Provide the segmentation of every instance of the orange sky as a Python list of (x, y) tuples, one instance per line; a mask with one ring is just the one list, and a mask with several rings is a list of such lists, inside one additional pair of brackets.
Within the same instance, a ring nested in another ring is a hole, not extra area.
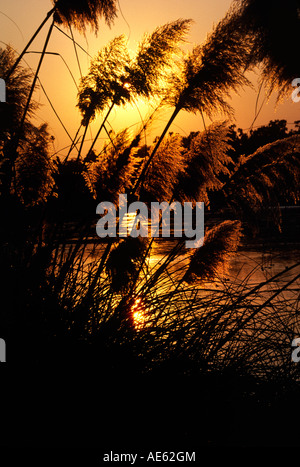
[[(179, 18), (190, 18), (194, 20), (188, 40), (187, 48), (191, 48), (193, 44), (202, 42), (218, 20), (222, 18), (231, 4), (231, 0), (159, 0), (144, 1), (140, 0), (120, 0), (121, 11), (111, 30), (102, 22), (98, 37), (88, 31), (85, 37), (77, 32), (74, 37), (92, 56), (112, 38), (123, 33), (130, 37), (129, 47), (133, 50), (145, 31), (152, 32), (157, 26)], [(51, 7), (51, 0), (1, 0), (0, 15), (0, 41), (11, 44), (19, 53)], [(43, 64), (40, 75), (40, 79), (56, 110), (62, 119), (71, 136), (74, 136), (80, 121), (80, 114), (75, 107), (77, 90), (69, 72), (61, 57), (48, 54)], [(245, 129), (249, 128), (253, 121), (258, 87), (253, 73), (254, 90), (242, 89), (239, 96), (234, 95), (231, 103), (235, 110), (236, 125)], [(269, 102), (264, 104), (255, 125), (267, 124), (271, 119), (286, 119), (290, 124), (300, 118), (300, 104), (293, 103), (289, 97), (275, 109), (275, 95)], [(49, 122), (51, 132), (55, 137), (55, 151), (63, 150), (59, 154), (65, 154), (63, 148), (69, 144), (69, 140), (49, 105), (42, 91), (38, 90), (35, 95), (36, 99), (43, 104), (38, 113), (38, 122)], [(47, 51), (59, 52), (67, 63), (78, 84), (80, 75), (71, 41), (55, 29)], [(131, 125), (139, 125), (141, 121), (138, 111), (126, 111), (112, 112), (109, 122), (115, 131)], [(172, 130), (184, 134), (204, 128), (200, 115), (190, 115), (184, 112), (176, 120)], [(31, 46), (30, 51), (40, 51), (47, 31), (47, 26)], [(168, 118), (168, 113), (162, 114), (147, 142), (151, 143), (153, 135), (158, 134), (160, 129)], [(83, 74), (88, 71), (89, 59), (84, 52), (79, 51), (79, 55)], [(28, 53), (25, 58), (27, 63), (34, 68), (37, 63), (38, 55)], [(143, 117), (147, 116), (147, 107), (139, 102), (139, 110)], [(265, 97), (262, 93), (259, 103), (259, 107)], [(95, 134), (97, 123), (89, 136)]]

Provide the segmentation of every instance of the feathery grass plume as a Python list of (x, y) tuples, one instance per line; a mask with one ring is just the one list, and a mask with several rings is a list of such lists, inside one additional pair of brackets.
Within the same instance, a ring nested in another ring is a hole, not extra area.
[(175, 119), (181, 110), (197, 113), (199, 111), (204, 112), (210, 116), (215, 112), (221, 112), (232, 115), (232, 109), (223, 96), (229, 97), (232, 90), (237, 91), (238, 86), (251, 84), (244, 75), (244, 70), (248, 61), (250, 47), (246, 41), (241, 41), (239, 28), (234, 21), (235, 17), (235, 11), (231, 9), (224, 19), (219, 23), (203, 45), (198, 45), (178, 64), (175, 72), (170, 74), (168, 87), (162, 100), (163, 104), (173, 106), (173, 112), (145, 165), (133, 190), (134, 193), (143, 182), (150, 163), (156, 154), (157, 150)]
[[(84, 33), (88, 24), (97, 32), (99, 16), (103, 16), (107, 24), (110, 26), (116, 16), (116, 0), (52, 0), (53, 8), (48, 13), (34, 33), (13, 65), (5, 76), (8, 78), (20, 62), (24, 55), (49, 19), (50, 17), (52, 22), (46, 41), (45, 46), (49, 39), (53, 30), (54, 23), (63, 24), (69, 28), (73, 26)], [(41, 59), (43, 60), (43, 52)]]
[[(266, 208), (263, 215), (271, 215), (277, 226), (280, 228), (280, 213), (279, 206), (282, 201), (291, 201), (298, 202), (300, 198), (300, 135), (295, 135), (263, 146), (249, 156), (241, 158), (239, 166), (228, 182), (221, 189), (221, 193), (226, 199), (226, 205), (231, 207), (240, 217), (247, 216), (255, 221), (257, 214), (261, 212)], [(256, 222), (253, 222), (253, 228)]]
[(229, 174), (228, 166), (232, 161), (227, 151), (231, 148), (230, 144), (229, 129), (226, 122), (212, 123), (205, 131), (196, 133), (189, 142), (189, 146), (184, 155), (186, 166), (185, 170), (180, 173), (174, 190), (174, 197), (181, 202), (188, 201), (202, 201), (209, 205), (209, 196), (207, 192), (220, 189), (223, 184), (219, 179), (220, 174)]
[[(103, 15), (109, 24), (116, 14), (116, 7), (115, 0), (97, 0), (93, 1), (87, 0), (52, 0), (55, 6), (50, 10), (45, 18), (23, 50), (22, 52), (9, 71), (6, 77), (10, 76), (28, 49), (30, 45), (48, 19), (52, 16), (50, 25), (33, 79), (28, 97), (21, 121), (14, 143), (14, 151), (18, 147), (21, 135), (28, 111), (30, 107), (31, 100), (37, 83), (38, 77), (55, 24), (55, 22), (67, 24), (70, 29), (72, 22), (79, 30), (84, 31), (88, 22), (97, 32), (98, 22), (98, 14)], [(80, 156), (81, 147), (80, 149), (78, 158)], [(81, 143), (83, 144), (84, 138)]]
[[(30, 89), (32, 75), (31, 71), (18, 65), (9, 77), (5, 80), (6, 86), (6, 103), (0, 103), (0, 139), (3, 140), (11, 139), (19, 125), (23, 114)], [(0, 47), (0, 77), (6, 76), (15, 61), (16, 55), (13, 49), (9, 45), (4, 49)], [(38, 106), (36, 102), (31, 102), (27, 115), (27, 122), (29, 117), (31, 117)]]
[(197, 282), (202, 282), (206, 280), (211, 280), (219, 273), (224, 271), (228, 265), (228, 260), (233, 253), (237, 250), (241, 236), (241, 230), (242, 226), (240, 221), (236, 220), (234, 221), (225, 221), (214, 227), (206, 232), (203, 246), (195, 251), (195, 252), (191, 258), (188, 269), (183, 279), (186, 283)]
[(120, 35), (109, 42), (110, 43), (101, 49), (94, 60), (92, 60), (88, 74), (81, 79), (77, 104), (83, 117), (82, 124), (85, 126), (95, 118), (96, 112), (102, 112), (107, 106), (113, 102), (117, 105), (126, 103), (130, 98), (129, 90), (124, 86), (125, 80), (125, 69), (129, 64), (129, 56), (127, 48), (127, 40), (124, 35)]
[(269, 94), (276, 89), (279, 91), (279, 97), (284, 95), (286, 92), (290, 93), (292, 79), (300, 76), (300, 62), (295, 56), (295, 44), (299, 44), (300, 40), (300, 7), (299, 0), (287, 0), (283, 2), (279, 0), (275, 0), (271, 2), (267, 0), (236, 0), (236, 5), (239, 11), (236, 21), (241, 25), (241, 42), (251, 38), (250, 64), (254, 65), (261, 64), (263, 81), (267, 84)]
[(88, 165), (86, 174), (84, 175), (87, 185), (93, 194), (94, 198), (98, 200), (108, 200), (117, 201), (119, 193), (124, 193), (130, 186), (130, 179), (134, 171), (134, 159), (131, 154), (139, 146), (140, 138), (139, 134), (133, 140), (127, 128), (112, 138), (112, 143), (107, 143), (97, 158), (97, 161)]
[(131, 285), (135, 280), (140, 267), (143, 256), (146, 251), (148, 244), (148, 239), (139, 237), (135, 238), (129, 237), (120, 241), (111, 251), (105, 266), (107, 272), (110, 278), (113, 290), (118, 293), (128, 291)]
[(42, 124), (39, 128), (33, 126), (27, 130), (26, 139), (19, 148), (18, 156), (15, 162), (15, 184), (16, 194), (26, 206), (32, 206), (40, 203), (46, 200), (48, 196), (51, 192), (54, 184), (54, 176), (55, 167), (52, 159), (49, 153), (50, 136), (48, 133), (46, 124)]
[(90, 25), (93, 30), (98, 31), (98, 25), (99, 17), (103, 17), (108, 25), (111, 26), (117, 13), (117, 4), (116, 0), (51, 0), (55, 8), (54, 16), (56, 23), (65, 25), (69, 27), (70, 24), (75, 27), (81, 32), (85, 31), (87, 25)]
[(159, 82), (164, 76), (165, 69), (172, 66), (171, 59), (178, 49), (178, 42), (182, 40), (188, 29), (189, 20), (178, 20), (158, 28), (150, 35), (145, 35), (134, 58), (130, 57), (127, 47), (127, 40), (124, 35), (118, 36), (102, 49), (91, 63), (89, 73), (81, 81), (78, 99), (78, 106), (83, 116), (83, 124), (86, 125), (89, 120), (94, 118), (97, 111), (101, 113), (108, 104), (120, 105), (131, 102), (132, 98), (138, 96), (149, 97), (160, 90)]
[(244, 69), (248, 58), (250, 47), (247, 42), (240, 40), (240, 26), (234, 22), (235, 15), (235, 11), (230, 11), (217, 25), (204, 44), (195, 46), (191, 52), (184, 58), (181, 67), (181, 73), (173, 74), (165, 101), (178, 109), (182, 109), (195, 113), (201, 110), (210, 116), (214, 112), (219, 111), (227, 113), (231, 113), (231, 106), (225, 101), (224, 97), (229, 95), (232, 90), (236, 91), (239, 86), (250, 83), (244, 76)]
[(140, 198), (144, 201), (156, 201), (160, 202), (168, 200), (169, 201), (172, 197), (175, 185), (179, 175), (185, 168), (186, 163), (185, 162), (184, 149), (182, 145), (182, 137), (177, 134), (169, 134), (168, 138), (163, 141), (150, 165), (144, 182), (140, 190)]
[(159, 27), (151, 34), (145, 34), (138, 48), (137, 53), (128, 70), (128, 81), (137, 96), (149, 97), (155, 94), (161, 94), (161, 90), (163, 82), (166, 77), (167, 70), (172, 68), (176, 56), (179, 52), (179, 48), (178, 44), (183, 40), (189, 29), (192, 20), (184, 20), (180, 19)]
[[(13, 179), (15, 175), (14, 163), (18, 155), (26, 157), (22, 148), (17, 152), (14, 144), (17, 132), (20, 126), (30, 90), (32, 75), (31, 71), (18, 64), (6, 80), (6, 102), (0, 103), (0, 152), (1, 156), (0, 179), (0, 193), (2, 194), (10, 192)], [(26, 118), (19, 135), (20, 145), (26, 146), (28, 141), (32, 141), (32, 136), (39, 130), (29, 121), (39, 106), (36, 102), (31, 101), (28, 110)], [(9, 45), (4, 49), (0, 48), (0, 76), (6, 76), (8, 70), (10, 70), (15, 60), (16, 55), (13, 49)], [(48, 140), (45, 132), (41, 133), (46, 137), (45, 144)]]

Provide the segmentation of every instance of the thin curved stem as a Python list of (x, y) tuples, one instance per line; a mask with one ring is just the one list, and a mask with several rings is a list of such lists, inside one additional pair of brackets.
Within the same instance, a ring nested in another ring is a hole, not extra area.
[(70, 36), (61, 29), (55, 24), (55, 28), (69, 39), (76, 44), (76, 46), (82, 50), (86, 54), (91, 58), (93, 58), (83, 47)]
[(81, 142), (77, 157), (76, 161), (77, 159), (77, 162), (80, 158), (82, 150), (86, 135), (88, 129), (89, 123), (87, 123), (87, 125), (85, 127), (83, 136)]
[(40, 25), (23, 50), (12, 67), (9, 71), (5, 77), (6, 81), (9, 78), (20, 62), (26, 52), (43, 27), (51, 16), (55, 11), (56, 8), (54, 6), (47, 14), (45, 18)]
[(144, 166), (144, 167), (130, 194), (131, 196), (134, 195), (137, 190), (142, 182), (143, 182), (150, 164), (154, 157), (161, 144), (169, 129), (178, 114), (181, 109), (180, 107), (175, 107), (174, 111), (169, 120), (165, 128), (155, 146), (152, 152)]
[(44, 45), (43, 49), (34, 78), (31, 87), (30, 91), (23, 114), (19, 129), (19, 133), (18, 137), (16, 141), (16, 147), (18, 144), (20, 135), (24, 124), (29, 107), (31, 100), (35, 87), (38, 77), (39, 72), (45, 55), (48, 44), (50, 39), (54, 24), (54, 17), (53, 19), (49, 29)]
[(82, 72), (81, 67), (77, 50), (76, 43), (74, 38), (73, 31), (72, 31), (70, 23), (68, 22), (70, 32), (74, 48), (76, 58), (79, 70), (80, 76), (82, 79)]
[(66, 163), (69, 157), (71, 152), (76, 145), (77, 144), (76, 140), (80, 130), (82, 126), (83, 125), (80, 125), (76, 133), (74, 138), (73, 139), (68, 151), (67, 155), (64, 160), (63, 163), (63, 164)]
[[(129, 200), (132, 198), (138, 187), (142, 181), (150, 164), (158, 149), (165, 136), (171, 125), (181, 109), (181, 107), (176, 107), (167, 124), (156, 145), (146, 164), (145, 165), (143, 170), (135, 185), (131, 191), (129, 195)], [(94, 281), (96, 283), (97, 278), (100, 276), (102, 269), (103, 269), (111, 249), (112, 243), (108, 243), (102, 256)], [(108, 116), (108, 114), (103, 122), (101, 126), (104, 124)], [(119, 220), (117, 223), (117, 230), (119, 225)], [(112, 109), (113, 105), (112, 103), (111, 110)], [(90, 149), (89, 153), (92, 150)]]
[(93, 149), (95, 144), (96, 144), (97, 140), (99, 137), (102, 130), (105, 126), (105, 124), (114, 106), (114, 102), (113, 102), (110, 107), (99, 129), (96, 135), (88, 152), (87, 155), (89, 155)]

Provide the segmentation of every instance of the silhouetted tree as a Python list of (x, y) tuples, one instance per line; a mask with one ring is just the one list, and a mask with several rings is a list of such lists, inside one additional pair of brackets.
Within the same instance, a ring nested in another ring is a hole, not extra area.
[(298, 134), (275, 141), (258, 148), (254, 153), (247, 156), (242, 156), (238, 165), (227, 181), (223, 185), (219, 194), (223, 200), (223, 206), (231, 207), (240, 218), (252, 223), (253, 227), (257, 225), (256, 221), (261, 212), (265, 216), (272, 216), (275, 223), (280, 229), (280, 212), (279, 207), (282, 202), (292, 203), (293, 204), (299, 202), (300, 196), (300, 137)]
[(236, 163), (241, 155), (248, 155), (252, 153), (260, 147), (272, 142), (282, 139), (295, 133), (295, 130), (288, 130), (286, 120), (272, 120), (266, 125), (262, 125), (255, 129), (251, 129), (248, 133), (239, 128), (237, 130), (235, 125), (231, 125), (229, 134), (232, 148), (229, 153)]

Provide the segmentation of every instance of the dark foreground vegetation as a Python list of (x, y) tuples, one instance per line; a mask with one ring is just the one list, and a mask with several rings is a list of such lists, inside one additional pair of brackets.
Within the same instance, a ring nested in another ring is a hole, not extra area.
[[(281, 205), (297, 206), (299, 199), (299, 121), (289, 130), (285, 121), (275, 121), (246, 133), (223, 121), (206, 126), (205, 117), (221, 111), (229, 116), (231, 110), (224, 98), (240, 86), (249, 84), (244, 72), (261, 63), (263, 81), (273, 92), (276, 84), (282, 96), (297, 71), (289, 54), (275, 54), (270, 45), (281, 10), (275, 5), (272, 25), (266, 19), (262, 5), (268, 2), (240, 1), (217, 26), (205, 42), (184, 56), (179, 54), (179, 45), (189, 28), (189, 21), (179, 20), (165, 25), (143, 38), (135, 56), (130, 57), (125, 36), (116, 37), (93, 59), (88, 73), (80, 82), (77, 105), (83, 119), (67, 153), (58, 159), (52, 152), (51, 137), (45, 124), (37, 128), (31, 120), (38, 108), (31, 96), (39, 78), (23, 68), (10, 46), (0, 51), (0, 71), (7, 84), (7, 103), (1, 104), (0, 153), (1, 194), (0, 199), (0, 261), (1, 283), (0, 335), (7, 343), (7, 363), (18, 366), (45, 369), (65, 383), (63, 372), (75, 371), (79, 378), (88, 378), (99, 393), (107, 381), (117, 376), (122, 378), (119, 395), (109, 407), (108, 415), (103, 413), (103, 401), (86, 397), (74, 401), (70, 390), (66, 395), (66, 425), (57, 423), (54, 430), (25, 429), (22, 419), (17, 426), (9, 424), (2, 442), (7, 445), (72, 446), (87, 447), (100, 443), (151, 447), (151, 442), (186, 447), (237, 445), (298, 445), (295, 419), (299, 384), (299, 365), (291, 360), (293, 338), (299, 337), (299, 264), (295, 263), (258, 284), (228, 276), (225, 270), (245, 235), (254, 239), (261, 234), (262, 218), (266, 220), (268, 229), (281, 235)], [(117, 202), (119, 193), (127, 193), (130, 200), (153, 201), (204, 201), (212, 222), (206, 230), (203, 248), (187, 251), (180, 241), (155, 265), (150, 261), (154, 243), (149, 239), (109, 239), (101, 244), (92, 233), (98, 201)], [(109, 24), (116, 13), (114, 1), (104, 2), (70, 2), (57, 1), (48, 16), (51, 22), (49, 38), (54, 27), (73, 24), (81, 30), (88, 22), (96, 28), (99, 13)], [(150, 103), (159, 102), (156, 109), (133, 135), (127, 128), (117, 134), (106, 127), (112, 108), (132, 104), (138, 96)], [(169, 132), (178, 112), (200, 112), (205, 129), (185, 137)], [(36, 416), (35, 427), (53, 420), (62, 404), (54, 405), (57, 380), (47, 382), (47, 402), (42, 401), (43, 411)], [(158, 112), (166, 107), (173, 111), (161, 134), (149, 146), (145, 136)], [(97, 135), (89, 148), (85, 143), (88, 127), (97, 114), (104, 116)], [(285, 3), (285, 14), (293, 18), (294, 36), (299, 36), (299, 16), (294, 1)], [(126, 385), (138, 376), (146, 386), (128, 395)], [(103, 130), (107, 136), (106, 144), (99, 146), (98, 137)], [(185, 388), (180, 394), (175, 379), (184, 380)], [(99, 423), (95, 425), (86, 421), (91, 412)], [(290, 40), (292, 35), (289, 18), (285, 18)], [(135, 423), (132, 431), (127, 431), (128, 418)], [(14, 403), (23, 414), (21, 399)], [(181, 400), (173, 403), (173, 390)], [(45, 60), (46, 42), (39, 65)], [(150, 383), (155, 383), (156, 389), (149, 391)]]

